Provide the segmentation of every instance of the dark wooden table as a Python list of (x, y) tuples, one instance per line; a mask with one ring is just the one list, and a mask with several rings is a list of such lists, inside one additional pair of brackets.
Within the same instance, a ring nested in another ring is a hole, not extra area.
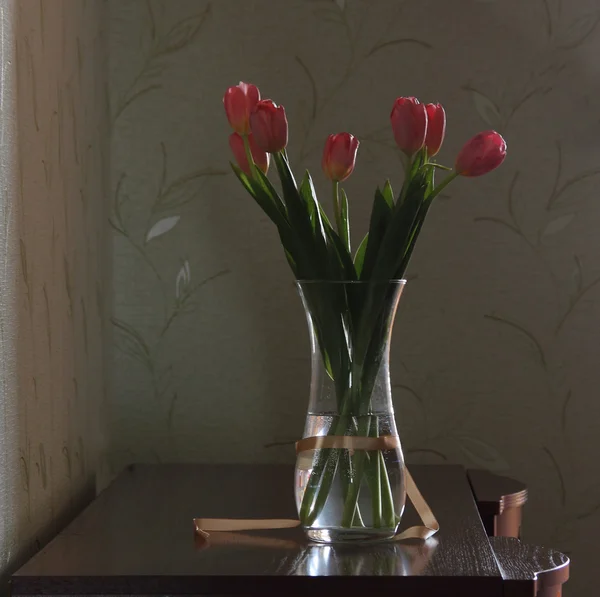
[[(492, 597), (542, 594), (536, 575), (545, 565), (561, 569), (563, 582), (569, 561), (556, 551), (548, 565), (548, 550), (536, 551), (538, 561), (512, 565), (511, 550), (521, 553), (522, 545), (517, 539), (502, 539), (495, 547), (485, 531), (466, 472), (459, 466), (414, 466), (410, 468), (417, 484), (439, 520), (441, 531), (426, 542), (377, 544), (366, 546), (324, 546), (307, 543), (300, 529), (212, 535), (209, 544), (194, 535), (192, 517), (267, 518), (296, 518), (292, 487), (293, 472), (290, 467), (269, 465), (189, 465), (138, 465), (129, 467), (70, 525), (12, 577), (12, 595), (223, 595), (355, 596), (391, 595), (405, 597)], [(403, 520), (403, 527), (418, 523), (410, 506)]]

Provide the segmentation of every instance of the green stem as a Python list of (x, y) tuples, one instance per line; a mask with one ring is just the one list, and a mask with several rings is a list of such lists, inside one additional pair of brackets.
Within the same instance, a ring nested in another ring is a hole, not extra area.
[(452, 168), (439, 164), (435, 162), (426, 162), (422, 165), (425, 166), (429, 166), (435, 168), (441, 169), (442, 170), (451, 172)]
[[(317, 458), (317, 462), (314, 467), (305, 490), (300, 510), (300, 520), (306, 526), (311, 526), (321, 513), (326, 501), (337, 470), (340, 449), (320, 449)], [(349, 418), (346, 412), (347, 408), (345, 400), (344, 409), (336, 425), (330, 428), (328, 435), (343, 435), (348, 434)]]
[(428, 201), (432, 201), (442, 190), (461, 173), (454, 171), (445, 178), (432, 192), (427, 199)]
[(332, 187), (332, 198), (336, 228), (339, 236), (343, 239), (343, 230), (344, 228), (341, 219), (341, 213), (339, 201), (339, 182), (334, 180)]
[[(378, 452), (376, 457), (370, 459), (370, 464), (373, 471), (373, 486), (371, 490), (372, 496), (372, 506), (373, 526), (377, 528), (381, 527), (382, 507), (382, 496), (381, 492), (382, 484), (382, 480), (381, 475), (382, 471)], [(379, 426), (378, 417), (375, 415), (371, 431), (370, 436), (375, 438), (379, 436)], [(385, 475), (385, 466), (383, 469)]]
[(380, 469), (384, 472), (381, 476), (382, 490), (382, 517), (384, 526), (387, 527), (392, 528), (396, 526), (396, 518), (394, 508), (393, 496), (388, 474), (385, 464), (384, 456), (382, 451), (378, 451), (377, 458)]
[[(346, 528), (350, 528), (356, 507), (362, 478), (364, 471), (366, 452), (363, 450), (357, 452), (353, 458), (354, 469), (355, 473), (352, 482), (349, 486), (344, 503), (341, 526)], [(370, 417), (367, 416), (359, 422), (358, 431), (358, 436), (364, 437), (369, 435)]]
[(255, 178), (255, 164), (252, 155), (249, 142), (247, 134), (242, 136), (245, 151), (251, 174), (251, 178)]
[[(342, 450), (340, 457), (340, 465), (342, 469), (340, 478), (344, 495), (347, 493), (349, 485), (353, 476), (352, 462), (350, 454), (348, 450)], [(361, 515), (358, 503), (357, 503), (353, 517), (352, 526), (356, 526), (365, 527), (364, 522)]]
[(410, 182), (411, 177), (410, 176), (412, 167), (413, 157), (415, 156), (406, 155), (406, 159), (403, 163), (405, 171), (405, 175), (398, 203), (402, 204), (406, 196)]

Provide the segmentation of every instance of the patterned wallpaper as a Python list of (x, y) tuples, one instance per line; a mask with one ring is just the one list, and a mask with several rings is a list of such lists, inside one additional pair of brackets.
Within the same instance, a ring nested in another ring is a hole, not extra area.
[(0, 5), (1, 82), (0, 97), (0, 287), (0, 576), (63, 527), (66, 519), (94, 494), (96, 473), (107, 475), (100, 456), (105, 451), (102, 413), (104, 402), (102, 327), (105, 289), (103, 285), (106, 249), (105, 181), (107, 170), (106, 34), (102, 29), (106, 19), (106, 5), (97, 0), (1, 0)]
[(285, 104), (291, 124), (289, 154), (297, 173), (310, 166), (319, 190), (327, 191), (318, 163), (326, 134), (348, 129), (361, 139), (357, 169), (346, 185), (356, 236), (365, 232), (374, 188), (388, 177), (398, 186), (402, 172), (389, 127), (389, 111), (396, 95), (409, 95), (443, 103), (449, 115), (447, 142), (439, 157), (449, 164), (464, 141), (481, 129), (498, 128), (508, 140), (509, 157), (501, 169), (482, 179), (456, 181), (432, 211), (413, 260), (394, 335), (392, 362), (397, 417), (403, 443), (413, 461), (462, 463), (507, 472), (527, 482), (532, 493), (526, 517), (525, 537), (571, 553), (576, 561), (568, 595), (591, 594), (594, 555), (589, 538), (600, 530), (600, 486), (597, 469), (600, 405), (594, 392), (600, 381), (595, 349), (600, 331), (600, 252), (598, 193), (600, 154), (600, 10), (595, 0), (425, 0), (418, 2), (383, 0), (196, 1), (114, 0), (110, 2), (110, 74), (114, 315), (113, 394), (111, 463), (115, 471), (130, 461), (202, 460), (221, 461), (292, 461), (291, 441), (302, 433), (309, 381), (308, 339), (302, 310), (274, 230), (229, 172), (228, 128), (221, 102), (223, 90), (241, 79), (259, 84), (264, 96)]

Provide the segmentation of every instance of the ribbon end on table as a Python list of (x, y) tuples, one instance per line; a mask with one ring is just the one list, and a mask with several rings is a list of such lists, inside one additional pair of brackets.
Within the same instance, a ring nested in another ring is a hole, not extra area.
[(195, 532), (201, 537), (204, 539), (208, 540), (210, 536), (210, 533), (209, 533), (202, 528), (202, 519), (198, 518), (194, 518), (193, 520)]

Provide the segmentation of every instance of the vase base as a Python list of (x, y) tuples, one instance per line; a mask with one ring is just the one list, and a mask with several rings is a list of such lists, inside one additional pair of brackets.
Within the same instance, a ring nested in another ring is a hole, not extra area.
[(314, 542), (327, 544), (338, 543), (367, 543), (380, 542), (392, 540), (395, 537), (396, 531), (391, 529), (361, 528), (353, 527), (355, 528), (304, 528), (305, 532), (309, 540)]

